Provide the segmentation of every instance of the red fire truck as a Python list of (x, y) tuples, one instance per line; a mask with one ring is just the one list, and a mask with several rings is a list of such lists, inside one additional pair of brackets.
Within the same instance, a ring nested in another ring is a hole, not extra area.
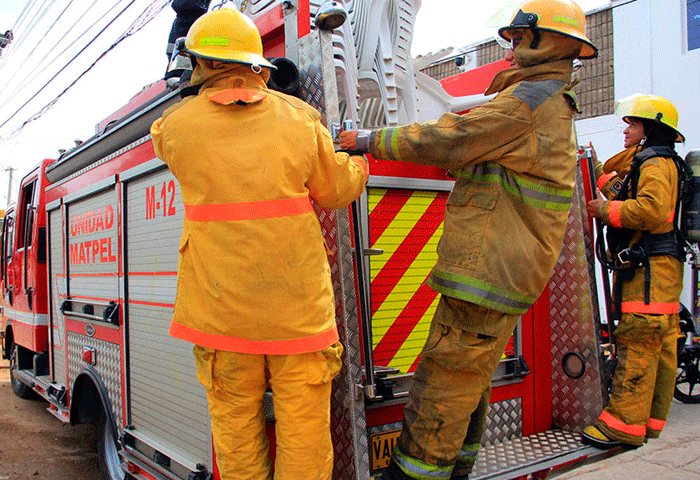
[[(183, 213), (179, 184), (155, 155), (149, 135), (150, 124), (181, 98), (179, 89), (162, 81), (139, 93), (127, 106), (98, 125), (100, 133), (54, 160), (44, 160), (22, 179), (18, 200), (7, 208), (2, 234), (2, 353), (10, 360), (13, 391), (19, 396), (41, 395), (59, 420), (73, 424), (95, 422), (101, 470), (105, 479), (218, 480), (205, 394), (196, 379), (190, 344), (167, 336), (175, 296), (178, 249)], [(316, 209), (330, 252), (339, 331), (345, 348), (343, 369), (334, 383), (332, 402), (332, 432), (335, 449), (334, 479), (380, 479), (399, 431), (408, 388), (438, 297), (424, 282), (436, 260), (436, 243), (441, 234), (446, 199), (453, 183), (443, 170), (371, 159), (367, 191), (352, 208), (335, 211)], [(601, 343), (590, 230), (585, 214), (584, 177), (578, 177), (562, 254), (546, 292), (522, 318), (494, 376), (488, 427), (472, 478), (543, 478), (550, 472), (604, 453), (580, 443), (578, 432), (601, 412), (606, 394), (602, 379)], [(355, 51), (347, 45), (353, 26), (329, 31), (313, 24), (319, 6), (308, 0), (253, 2), (246, 7), (260, 29), (268, 57), (289, 57), (298, 68), (298, 96), (321, 110), (332, 132), (346, 121), (370, 127), (372, 103), (356, 93), (364, 72), (342, 55)], [(454, 98), (463, 97), (462, 110), (504, 64), (500, 62), (444, 80), (441, 88)], [(379, 98), (386, 124), (397, 123), (400, 95)], [(395, 78), (413, 72), (382, 73), (383, 93), (397, 91)], [(266, 398), (266, 415), (274, 446), (274, 410)]]

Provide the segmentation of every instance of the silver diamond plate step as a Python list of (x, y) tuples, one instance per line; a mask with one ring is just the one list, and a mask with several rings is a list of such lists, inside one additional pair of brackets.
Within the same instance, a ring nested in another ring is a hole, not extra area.
[(607, 453), (595, 448), (583, 445), (580, 440), (580, 434), (568, 431), (558, 430), (551, 430), (526, 437), (517, 438), (481, 448), (479, 452), (474, 470), (470, 476), (470, 480), (500, 479), (504, 480), (516, 478), (535, 472), (545, 471), (552, 468), (574, 462), (589, 460), (592, 457)]

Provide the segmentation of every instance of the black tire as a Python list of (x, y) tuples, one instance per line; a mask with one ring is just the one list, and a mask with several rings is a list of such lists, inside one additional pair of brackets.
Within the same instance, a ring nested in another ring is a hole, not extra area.
[(96, 426), (96, 443), (98, 460), (101, 476), (103, 480), (126, 480), (130, 478), (120, 467), (120, 459), (118, 453), (118, 447), (116, 438), (114, 436), (114, 428), (109, 424), (109, 419), (101, 406)]
[(676, 382), (674, 393), (674, 398), (686, 404), (700, 404), (700, 353), (696, 350), (684, 349), (680, 354), (678, 358), (678, 366)]
[(14, 371), (17, 370), (18, 363), (19, 349), (23, 348), (13, 343), (11, 344), (10, 365), (10, 377), (12, 389), (16, 396), (23, 399), (29, 399), (35, 396), (34, 392), (31, 388), (15, 378)]

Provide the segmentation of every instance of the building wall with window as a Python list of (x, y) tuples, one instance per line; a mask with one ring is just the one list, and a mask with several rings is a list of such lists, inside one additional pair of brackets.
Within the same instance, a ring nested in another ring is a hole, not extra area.
[[(686, 143), (677, 147), (682, 155), (700, 146), (700, 0), (613, 0), (610, 5), (587, 13), (587, 35), (600, 48), (597, 59), (583, 61), (583, 65), (577, 73), (579, 84), (574, 88), (582, 111), (577, 117), (576, 127), (580, 143), (594, 142), (601, 158), (607, 158), (621, 149), (624, 123), (614, 115), (614, 101), (636, 93), (650, 93), (668, 98), (679, 110), (679, 129), (686, 135)], [(476, 67), (502, 59), (506, 52), (495, 41), (491, 40), (464, 47), (465, 54), (457, 53), (450, 58), (433, 64), (421, 71), (438, 80), (462, 72), (455, 61), (456, 57), (476, 54), (476, 61), (466, 61), (465, 67)]]
[[(590, 118), (613, 113), (614, 105), (614, 61), (612, 7), (607, 7), (587, 14), (586, 34), (599, 49), (599, 54), (597, 58), (585, 61), (578, 73), (579, 83), (574, 89), (578, 97), (581, 112), (576, 119)], [(476, 53), (476, 59), (473, 68), (504, 59), (505, 51), (494, 39), (465, 47), (466, 53), (462, 55), (457, 54), (446, 60), (438, 62), (422, 70), (426, 74), (438, 80), (458, 74), (462, 71), (458, 63), (465, 58), (469, 60), (469, 54)], [(466, 61), (466, 66), (472, 67), (471, 62)]]

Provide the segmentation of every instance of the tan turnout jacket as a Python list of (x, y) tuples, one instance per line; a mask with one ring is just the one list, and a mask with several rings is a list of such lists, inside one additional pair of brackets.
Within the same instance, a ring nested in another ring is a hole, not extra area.
[(439, 258), (428, 283), (436, 290), (444, 294), (511, 314), (523, 314), (544, 290), (560, 252), (573, 189), (576, 160), (576, 144), (573, 130), (574, 100), (568, 93), (573, 61), (565, 59), (499, 72), (486, 93), (500, 92), (490, 102), (463, 115), (445, 114), (438, 121), (379, 130), (370, 139), (370, 152), (374, 157), (438, 166), (449, 170), (456, 183), (447, 201), (444, 229), (438, 248)]

